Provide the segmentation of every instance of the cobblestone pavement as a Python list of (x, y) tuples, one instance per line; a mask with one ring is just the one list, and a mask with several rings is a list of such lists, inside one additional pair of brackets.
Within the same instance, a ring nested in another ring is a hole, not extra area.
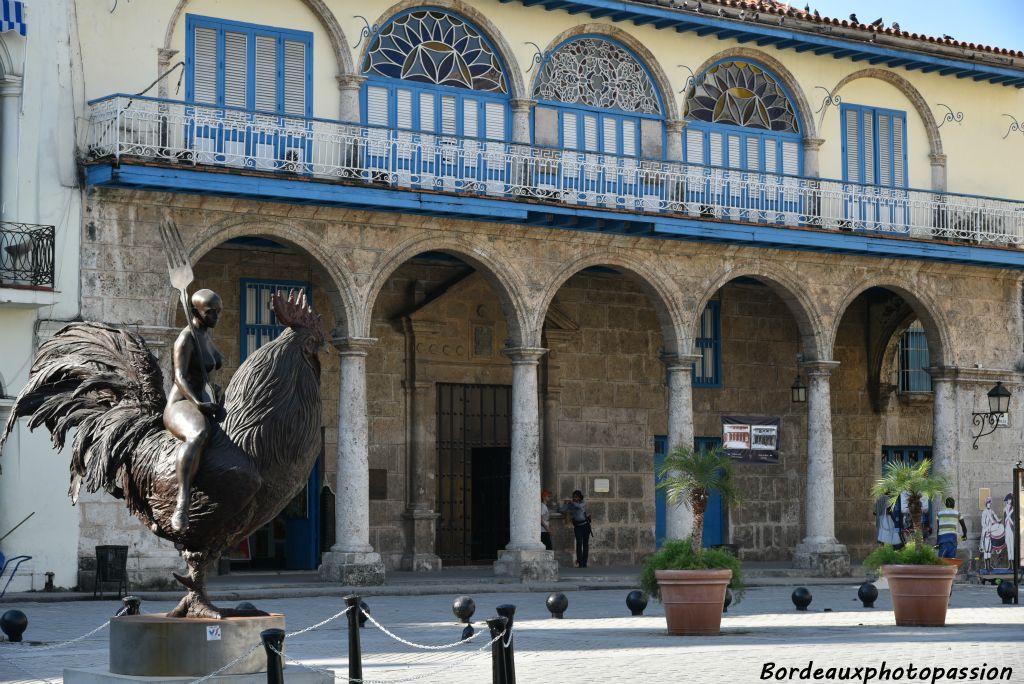
[[(945, 628), (895, 628), (888, 591), (882, 588), (875, 609), (864, 609), (856, 599), (856, 582), (849, 585), (811, 587), (814, 597), (808, 612), (795, 612), (789, 598), (790, 586), (749, 589), (743, 602), (728, 609), (718, 637), (669, 637), (665, 632), (662, 607), (653, 601), (644, 617), (628, 617), (624, 591), (571, 592), (565, 620), (550, 619), (544, 606), (545, 594), (488, 594), (477, 596), (476, 627), (486, 633), (482, 620), (495, 614), (494, 607), (503, 603), (516, 604), (515, 659), (518, 682), (525, 684), (557, 681), (578, 684), (642, 680), (646, 684), (689, 681), (759, 682), (766, 662), (781, 667), (861, 667), (982, 667), (1013, 668), (1011, 681), (1024, 683), (1024, 606), (1002, 606), (992, 586), (956, 585)], [(31, 621), (25, 638), (37, 645), (0, 644), (0, 682), (30, 681), (33, 676), (60, 679), (63, 668), (106, 668), (108, 629), (67, 647), (44, 651), (38, 647), (74, 638), (105, 622), (119, 604), (107, 601), (5, 606), (22, 608)], [(366, 682), (396, 680), (422, 674), (424, 682), (485, 684), (491, 681), (489, 649), (470, 655), (487, 642), (483, 634), (471, 645), (441, 652), (416, 650), (396, 642), (369, 624), (362, 633)], [(404, 597), (374, 597), (368, 601), (374, 618), (401, 636), (420, 643), (441, 644), (458, 640), (461, 628), (451, 615), (451, 595)], [(346, 630), (344, 618), (285, 642), (288, 656), (311, 666), (346, 672)], [(258, 601), (260, 609), (286, 614), (288, 631), (295, 631), (331, 616), (345, 607), (339, 598), (299, 598)], [(146, 602), (144, 612), (169, 611), (171, 603)], [(940, 677), (937, 681), (966, 681)], [(298, 668), (290, 664), (285, 675)]]

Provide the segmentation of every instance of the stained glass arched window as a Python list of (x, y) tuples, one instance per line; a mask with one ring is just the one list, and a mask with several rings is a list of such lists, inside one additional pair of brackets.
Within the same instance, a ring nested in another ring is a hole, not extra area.
[(785, 89), (771, 72), (752, 62), (740, 60), (727, 60), (713, 65), (698, 77), (686, 100), (685, 118), (688, 122), (684, 137), (684, 157), (687, 162), (742, 170), (799, 175), (802, 169), (802, 146), (798, 115)]
[(362, 68), (368, 78), (364, 89), (363, 110), (366, 123), (399, 130), (506, 141), (509, 127), (508, 103), (509, 93), (508, 83), (501, 59), (489, 40), (471, 23), (457, 15), (438, 8), (420, 8), (396, 15), (372, 37)]
[(717, 123), (724, 123), (779, 132), (799, 132), (796, 113), (787, 95), (773, 76), (759, 66), (748, 62), (734, 61), (719, 63), (707, 70), (692, 89), (687, 100), (686, 119)]
[(630, 156), (662, 157), (663, 151), (662, 101), (651, 75), (636, 56), (625, 46), (605, 36), (582, 36), (572, 38), (555, 47), (543, 62), (531, 93), (538, 102), (535, 118), (535, 139), (539, 144), (583, 151)]
[(368, 51), (364, 71), (386, 77), (495, 93), (507, 93), (507, 83), (498, 57), (483, 36), (472, 26), (458, 16), (439, 10), (418, 10), (400, 16), (389, 23), (376, 34)]

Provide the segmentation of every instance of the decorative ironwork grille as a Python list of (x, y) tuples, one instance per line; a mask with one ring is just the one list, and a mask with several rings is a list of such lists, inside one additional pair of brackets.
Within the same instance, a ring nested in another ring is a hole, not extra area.
[(749, 62), (733, 61), (718, 64), (710, 68), (693, 87), (687, 100), (686, 119), (756, 128), (778, 132), (798, 133), (796, 114), (790, 101), (777, 81), (765, 70)]
[(52, 288), (54, 284), (54, 226), (0, 222), (0, 286), (8, 287), (16, 286)]
[(925, 369), (930, 365), (929, 351), (924, 328), (919, 321), (915, 321), (901, 336), (899, 344), (899, 392), (928, 392), (932, 391), (931, 377)]
[(626, 50), (610, 41), (598, 38), (581, 38), (563, 44), (550, 56), (539, 75), (533, 94), (535, 99), (552, 101), (655, 115), (661, 114), (661, 107), (653, 82), (644, 67)]
[(495, 93), (507, 93), (507, 83), (497, 56), (480, 33), (472, 26), (457, 16), (437, 10), (420, 10), (400, 16), (379, 31), (369, 49), (363, 71), (386, 77)]

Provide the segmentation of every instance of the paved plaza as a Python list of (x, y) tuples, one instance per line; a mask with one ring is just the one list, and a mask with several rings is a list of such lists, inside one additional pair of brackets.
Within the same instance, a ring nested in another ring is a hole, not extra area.
[[(956, 585), (945, 628), (895, 628), (888, 591), (882, 586), (875, 609), (864, 609), (856, 599), (856, 580), (846, 585), (811, 586), (813, 601), (807, 613), (795, 611), (789, 599), (791, 586), (752, 587), (741, 604), (732, 606), (724, 617), (721, 637), (667, 637), (661, 607), (653, 601), (643, 617), (629, 617), (623, 589), (568, 592), (569, 608), (564, 620), (551, 619), (544, 607), (545, 593), (493, 593), (477, 595), (476, 627), (486, 631), (482, 621), (501, 603), (516, 604), (515, 659), (518, 682), (595, 682), (760, 681), (766, 663), (803, 669), (813, 660), (813, 668), (920, 668), (986, 667), (1012, 668), (1011, 681), (1024, 683), (1024, 607), (1001, 605), (992, 586)], [(30, 675), (58, 680), (64, 668), (104, 668), (107, 660), (107, 629), (65, 648), (42, 651), (38, 646), (78, 637), (107, 620), (119, 603), (85, 601), (17, 605), (29, 615), (30, 625), (26, 637), (35, 647), (0, 642), (0, 682), (30, 681)], [(477, 652), (487, 641), (482, 634), (472, 645), (444, 651), (415, 650), (397, 642), (368, 624), (362, 633), (365, 681), (403, 680), (419, 675), (424, 682), (485, 684), (491, 681), (489, 650)], [(374, 617), (401, 637), (423, 644), (442, 644), (458, 640), (461, 629), (451, 614), (452, 595), (376, 596), (368, 600)], [(285, 642), (288, 656), (311, 666), (337, 670), (342, 682), (346, 673), (346, 626), (343, 618)], [(258, 607), (287, 615), (287, 629), (292, 632), (316, 623), (344, 609), (340, 597), (260, 599)], [(166, 611), (173, 606), (171, 602), (145, 602), (144, 612)], [(934, 681), (993, 681), (985, 678), (941, 678)], [(844, 681), (866, 681), (862, 676)], [(297, 670), (291, 664), (284, 674)]]

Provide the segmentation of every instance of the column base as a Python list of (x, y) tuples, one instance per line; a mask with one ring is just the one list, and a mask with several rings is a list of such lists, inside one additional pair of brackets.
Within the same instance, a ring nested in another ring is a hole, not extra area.
[(829, 577), (847, 577), (851, 575), (849, 553), (844, 545), (833, 540), (825, 542), (812, 542), (806, 541), (797, 545), (794, 551), (793, 560), (794, 567), (802, 569), (812, 570), (816, 576)]
[(417, 572), (439, 572), (442, 568), (442, 560), (434, 553), (436, 534), (436, 522), (440, 515), (428, 509), (413, 508), (406, 511), (403, 515), (409, 535), (409, 543), (408, 550), (401, 560), (400, 566), (402, 570)]
[(372, 552), (367, 553), (337, 552), (323, 553), (322, 563), (319, 569), (319, 575), (323, 581), (338, 583), (347, 586), (370, 586), (383, 584), (385, 579), (385, 569), (379, 554)]
[(553, 552), (543, 549), (537, 550), (507, 549), (499, 551), (499, 558), (494, 564), (495, 575), (517, 578), (521, 581), (557, 581), (559, 574), (558, 565), (554, 558)]

